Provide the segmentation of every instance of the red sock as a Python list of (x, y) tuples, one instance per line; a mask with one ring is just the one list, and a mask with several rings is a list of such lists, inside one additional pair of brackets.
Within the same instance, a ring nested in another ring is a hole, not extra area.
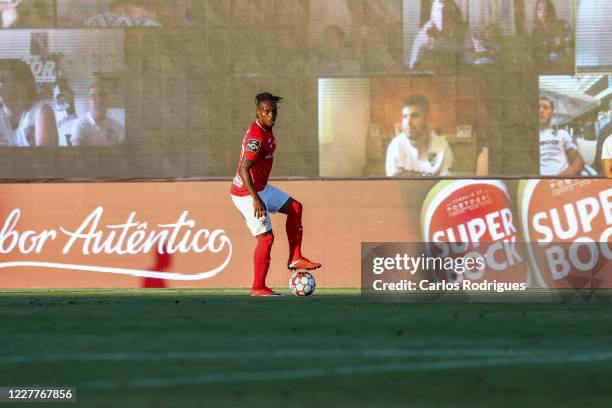
[(254, 254), (254, 279), (252, 289), (261, 289), (265, 287), (265, 281), (268, 271), (270, 263), (270, 256), (272, 245), (274, 241), (274, 234), (267, 234), (256, 238), (257, 242)]
[(303, 233), (302, 222), (302, 210), (303, 208), (300, 202), (293, 200), (288, 212), (286, 222), (286, 230), (289, 246), (289, 263), (295, 260), (302, 258), (301, 247)]

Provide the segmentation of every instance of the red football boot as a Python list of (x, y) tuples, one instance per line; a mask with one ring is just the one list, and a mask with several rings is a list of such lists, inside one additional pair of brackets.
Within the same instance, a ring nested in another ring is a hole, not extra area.
[(270, 296), (271, 297), (282, 296), (282, 294), (278, 293), (267, 287), (265, 287), (261, 289), (251, 289), (250, 294), (251, 296), (258, 297), (266, 297)]
[(313, 262), (308, 259), (309, 258), (304, 257), (300, 258), (302, 259), (294, 260), (288, 264), (288, 269), (291, 270), (308, 270), (308, 271), (317, 269), (321, 267), (320, 263)]

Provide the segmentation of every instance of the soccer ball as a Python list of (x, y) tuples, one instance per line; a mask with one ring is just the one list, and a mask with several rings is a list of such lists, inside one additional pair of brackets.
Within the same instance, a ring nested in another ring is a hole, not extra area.
[(306, 271), (296, 271), (291, 277), (289, 283), (289, 288), (294, 295), (299, 296), (308, 296), (315, 292), (316, 285), (315, 280), (312, 274)]

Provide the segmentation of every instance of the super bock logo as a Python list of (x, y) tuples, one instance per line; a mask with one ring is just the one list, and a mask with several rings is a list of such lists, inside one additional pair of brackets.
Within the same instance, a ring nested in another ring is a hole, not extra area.
[(89, 256), (105, 254), (121, 256), (154, 253), (182, 254), (191, 253), (204, 255), (208, 253), (220, 259), (219, 264), (210, 270), (187, 274), (122, 268), (99, 265), (83, 265), (45, 261), (31, 260), (0, 262), (0, 268), (31, 267), (40, 267), (75, 270), (187, 281), (203, 280), (217, 275), (226, 268), (232, 258), (232, 242), (223, 229), (211, 230), (199, 227), (194, 219), (190, 218), (188, 211), (183, 211), (175, 222), (164, 224), (151, 224), (146, 221), (138, 221), (136, 211), (131, 211), (125, 222), (118, 224), (107, 224), (103, 222), (104, 208), (100, 206), (95, 209), (75, 228), (66, 228), (60, 225), (56, 229), (20, 230), (20, 223), (22, 213), (20, 209), (13, 209), (4, 221), (0, 233), (0, 254), (23, 255), (39, 259), (41, 254), (47, 254), (46, 247), (52, 242), (56, 243), (60, 241), (63, 255), (75, 254)]
[(422, 231), (427, 253), (445, 257), (468, 257), (483, 260), (484, 268), (466, 271), (457, 275), (448, 269), (434, 278), (450, 281), (468, 279), (472, 281), (481, 281), (487, 279), (510, 283), (526, 283), (528, 279), (528, 270), (520, 247), (517, 243), (518, 232), (515, 223), (507, 189), (504, 183), (498, 180), (458, 180), (454, 181), (442, 181), (436, 184), (428, 194), (424, 202), (421, 214)]
[(521, 180), (518, 198), (521, 214), (521, 222), (525, 241), (532, 243), (529, 247), (529, 258), (534, 272), (536, 285), (544, 287), (571, 288), (585, 288), (612, 287), (612, 249), (610, 245), (612, 241), (612, 183), (606, 179), (568, 179), (554, 180)]

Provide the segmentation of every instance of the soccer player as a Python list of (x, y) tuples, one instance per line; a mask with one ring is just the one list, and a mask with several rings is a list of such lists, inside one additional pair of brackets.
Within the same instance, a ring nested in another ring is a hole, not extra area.
[(274, 237), (269, 213), (280, 212), (287, 215), (286, 230), (289, 246), (288, 270), (313, 270), (321, 267), (320, 263), (313, 262), (301, 255), (301, 245), (303, 232), (302, 223), (302, 205), (284, 192), (267, 183), (273, 164), (273, 157), (276, 147), (276, 141), (272, 131), (277, 115), (278, 104), (281, 98), (264, 91), (256, 96), (256, 121), (252, 123), (244, 137), (237, 173), (232, 183), (231, 196), (233, 203), (241, 213), (247, 225), (257, 242), (254, 254), (254, 281), (250, 292), (252, 296), (279, 296), (280, 294), (267, 287), (265, 281), (270, 263), (270, 255)]
[(449, 174), (453, 161), (453, 155), (447, 140), (442, 136), (429, 132), (429, 119), (430, 107), (428, 99), (422, 95), (414, 95), (404, 100), (402, 111), (402, 132), (392, 139), (387, 149), (386, 158), (386, 175), (390, 177), (397, 176), (445, 176)]
[(540, 153), (540, 175), (547, 176), (570, 176), (579, 175), (584, 167), (584, 163), (578, 151), (577, 146), (568, 132), (562, 129), (553, 129), (551, 126), (551, 121), (554, 114), (554, 104), (552, 100), (545, 97), (540, 97), (539, 104), (539, 119), (540, 129), (539, 133)]

